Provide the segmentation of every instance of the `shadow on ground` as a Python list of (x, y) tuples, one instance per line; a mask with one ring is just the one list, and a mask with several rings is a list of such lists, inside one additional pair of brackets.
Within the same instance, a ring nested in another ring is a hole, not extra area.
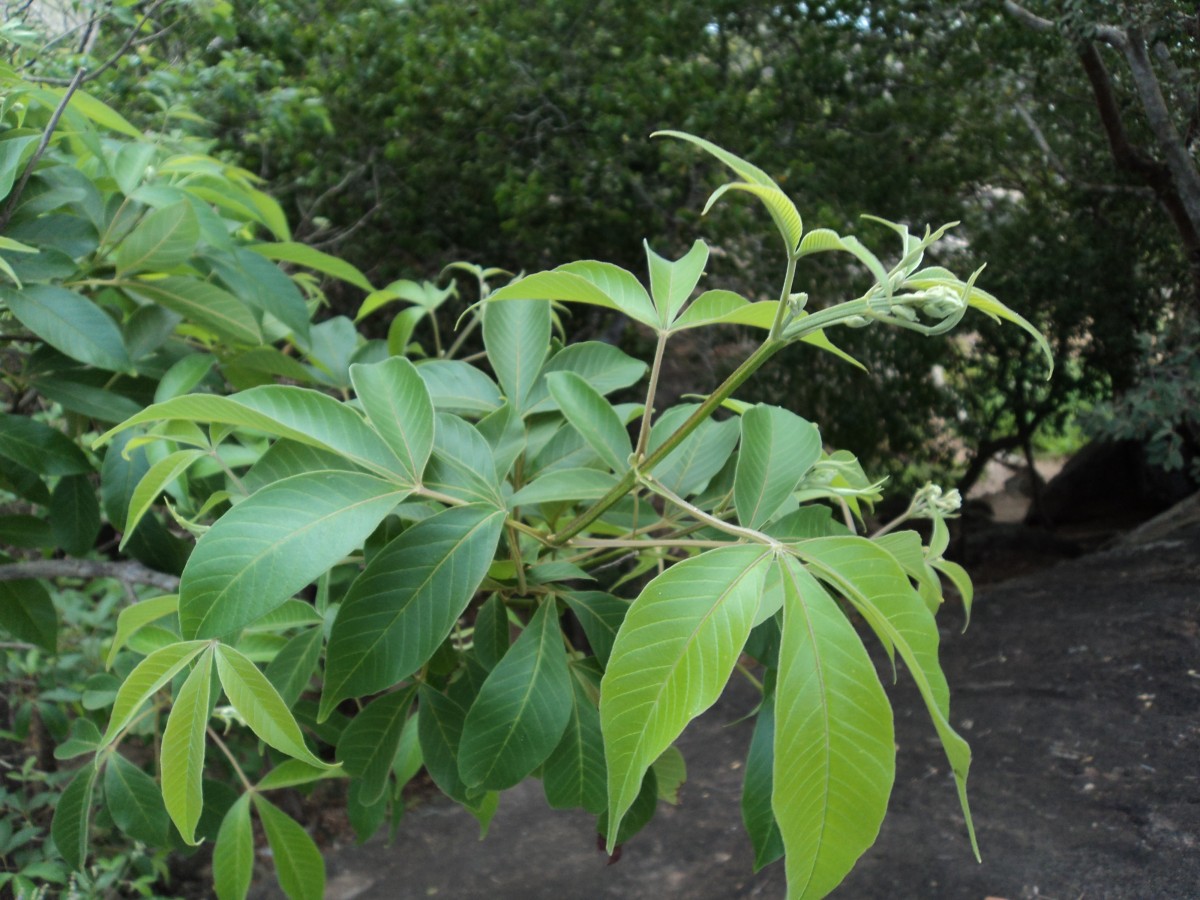
[[(960, 635), (961, 612), (947, 609), (942, 618), (942, 659), (952, 691), (952, 722), (975, 749), (969, 790), (984, 863), (974, 862), (948, 767), (915, 689), (904, 672), (890, 692), (897, 710), (898, 772), (888, 816), (877, 843), (833, 896), (848, 898), (911, 898), (1085, 900), (1104, 898), (1197, 898), (1200, 889), (1200, 524), (1186, 523), (980, 591), (969, 631)], [(328, 854), (330, 900), (610, 898), (662, 900), (785, 896), (783, 872), (778, 862), (754, 876), (751, 851), (740, 824), (741, 762), (749, 739), (754, 690), (739, 685), (687, 731), (681, 743), (690, 771), (678, 808), (662, 806), (654, 821), (626, 847), (620, 863), (610, 866), (596, 850), (592, 817), (549, 811), (536, 780), (505, 793), (488, 837), (481, 844), (475, 820), (456, 807), (435, 801), (408, 813), (395, 842), (343, 848)], [(259, 898), (279, 896), (264, 886)]]

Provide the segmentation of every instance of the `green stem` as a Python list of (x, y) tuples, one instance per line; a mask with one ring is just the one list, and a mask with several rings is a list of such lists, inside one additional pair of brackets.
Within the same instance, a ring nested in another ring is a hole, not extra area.
[(242, 769), (237, 760), (227, 746), (222, 740), (215, 730), (211, 726), (207, 726), (206, 730), (209, 736), (228, 759), (239, 779), (242, 783), (247, 792), (254, 792), (254, 787)]
[[(701, 522), (728, 534), (758, 543), (777, 544), (775, 540), (760, 532), (730, 523), (711, 515), (680, 497), (650, 476), (643, 474), (640, 482), (647, 488), (683, 510)], [(728, 542), (716, 542), (721, 546), (726, 546)]]
[(786, 317), (791, 307), (790, 298), (798, 259), (789, 252), (785, 277), (781, 290), (779, 301), (774, 320), (770, 329), (769, 334), (772, 339), (780, 338)]
[[(644, 473), (649, 471), (675, 449), (693, 432), (759, 368), (773, 355), (785, 345), (786, 341), (768, 338), (722, 383), (664, 443), (639, 464), (639, 469)], [(631, 468), (612, 489), (559, 532), (548, 537), (553, 545), (562, 545), (585, 529), (622, 498), (637, 484), (638, 473)]]
[(665, 330), (659, 333), (654, 357), (651, 369), (646, 399), (635, 452), (635, 458), (641, 461), (647, 446), (654, 407), (654, 402), (668, 335)]

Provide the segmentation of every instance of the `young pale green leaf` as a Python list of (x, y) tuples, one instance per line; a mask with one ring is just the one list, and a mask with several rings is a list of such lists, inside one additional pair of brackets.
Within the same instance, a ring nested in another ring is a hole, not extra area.
[(769, 330), (775, 319), (779, 301), (765, 301), (751, 302), (731, 291), (718, 289), (704, 292), (674, 321), (671, 327), (672, 332), (715, 324), (731, 324), (744, 325)]
[(899, 565), (887, 551), (863, 537), (822, 537), (795, 544), (794, 551), (815, 575), (845, 596), (864, 618), (890, 652), (893, 648), (899, 652), (914, 679), (930, 714), (954, 775), (969, 835), (978, 858), (978, 851), (966, 793), (966, 783), (971, 757), (970, 748), (949, 724), (949, 688), (937, 657), (939, 637), (935, 620)]
[(354, 388), (370, 422), (386, 442), (399, 461), (410, 484), (419, 484), (434, 442), (434, 409), (426, 385), (411, 362), (402, 357), (394, 357), (383, 362), (370, 365), (351, 365), (350, 375)]
[(743, 180), (767, 187), (775, 187), (775, 182), (766, 172), (732, 153), (704, 139), (688, 133), (674, 130), (661, 130), (653, 133), (650, 137), (673, 137), (696, 145), (722, 162)]
[(610, 473), (588, 468), (570, 468), (554, 470), (539, 476), (511, 496), (509, 503), (510, 508), (534, 504), (570, 501), (593, 500), (603, 497), (616, 483), (617, 479)]
[(566, 592), (561, 597), (580, 622), (593, 654), (602, 666), (607, 666), (614, 642), (630, 606), (629, 602), (611, 594), (599, 591)]
[(619, 473), (628, 469), (628, 459), (632, 452), (632, 444), (628, 433), (613, 407), (581, 377), (570, 372), (557, 372), (546, 376), (549, 390), (569, 422), (584, 438), (606, 464)]
[(183, 316), (192, 322), (235, 344), (259, 345), (263, 343), (263, 336), (259, 322), (249, 308), (235, 296), (211, 283), (194, 277), (177, 275), (155, 280), (137, 280), (122, 283), (127, 290)]
[(788, 897), (822, 898), (837, 886), (876, 837), (886, 809), (894, 777), (895, 750), (891, 708), (864, 645), (835, 601), (797, 559), (787, 558), (778, 563), (783, 569), (784, 615), (775, 698), (775, 720), (772, 806), (786, 853)]
[(872, 539), (876, 545), (886, 549), (911, 579), (916, 582), (918, 591), (930, 612), (936, 614), (943, 600), (941, 589), (941, 583), (934, 570), (926, 560), (925, 548), (918, 533), (911, 530), (889, 532)]
[(92, 472), (92, 465), (78, 446), (59, 431), (31, 418), (0, 412), (0, 456), (41, 475), (63, 475), (84, 474)]
[(323, 764), (318, 768), (295, 759), (286, 759), (260, 779), (255, 788), (260, 791), (282, 789), (311, 783), (318, 780), (341, 777), (345, 775), (341, 768)]
[(0, 581), (0, 628), (16, 639), (34, 644), (54, 653), (57, 649), (57, 629), (58, 615), (49, 592), (41, 582), (33, 579), (21, 579), (9, 581)]
[(401, 735), (416, 693), (415, 687), (408, 687), (378, 697), (354, 717), (343, 733), (337, 745), (337, 759), (344, 767), (347, 774), (362, 781), (359, 798), (364, 805), (373, 805), (383, 796), (392, 764), (397, 754)]
[(59, 854), (73, 872), (81, 870), (86, 860), (89, 829), (89, 817), (98, 771), (96, 760), (88, 763), (75, 774), (56, 804), (51, 824), (51, 835)]
[(291, 712), (271, 683), (250, 660), (233, 648), (223, 644), (216, 647), (216, 663), (219, 678), (226, 697), (248, 726), (264, 743), (300, 761), (317, 768), (330, 766), (311, 753)]
[(321, 854), (312, 839), (298, 823), (259, 794), (253, 794), (253, 803), (263, 825), (271, 852), (279, 883), (290, 900), (322, 900), (325, 892), (325, 866)]
[(219, 900), (245, 900), (253, 877), (254, 859), (254, 841), (250, 813), (251, 793), (241, 795), (229, 809), (222, 820), (213, 850), (212, 864), (213, 888)]
[(591, 261), (583, 261), (568, 264), (551, 271), (532, 274), (500, 289), (489, 296), (488, 303), (517, 299), (528, 299), (586, 303), (622, 312), (633, 319), (651, 327), (656, 327), (658, 317), (648, 295), (632, 274), (611, 264)]
[(374, 289), (363, 273), (350, 263), (301, 243), (284, 241), (250, 245), (248, 249), (270, 260), (292, 263), (337, 278), (370, 293)]
[(157, 783), (139, 767), (116, 752), (109, 755), (105, 768), (104, 784), (105, 802), (113, 821), (128, 837), (151, 846), (165, 846), (170, 836), (170, 821)]
[(934, 569), (945, 575), (959, 593), (964, 609), (965, 614), (964, 631), (969, 623), (972, 606), (974, 588), (970, 576), (962, 566), (954, 562), (942, 559), (931, 563)]
[(581, 377), (599, 393), (603, 395), (636, 384), (645, 374), (647, 367), (645, 363), (626, 354), (612, 345), (596, 341), (589, 341), (568, 345), (548, 360), (542, 368), (542, 376), (534, 385), (527, 400), (529, 413), (553, 411), (559, 408), (550, 394), (544, 377), (552, 372), (569, 371)]
[(484, 307), (483, 338), (489, 361), (495, 373), (505, 397), (514, 409), (522, 413), (526, 410), (526, 399), (545, 361), (551, 330), (550, 308), (546, 303), (532, 299), (498, 303), (490, 302)]
[(770, 520), (789, 498), (804, 475), (820, 457), (822, 450), (820, 434), (816, 426), (791, 412), (776, 406), (758, 405), (741, 416), (741, 447), (734, 478), (734, 501), (739, 520), (744, 526), (757, 529)]
[(712, 705), (722, 692), (750, 631), (771, 553), (761, 546), (741, 545), (718, 549), (681, 562), (650, 582), (631, 606), (619, 631), (602, 683), (600, 711), (609, 778), (608, 809), (611, 825), (608, 849), (611, 854), (621, 820), (641, 789), (644, 774), (658, 756), (676, 739), (688, 722)]
[(265, 487), (230, 510), (201, 537), (181, 577), (179, 610), (181, 630), (186, 637), (219, 637), (246, 626), (282, 603), (361, 544), (383, 519), (407, 494), (409, 490), (366, 474), (325, 471), (295, 476)]
[(559, 743), (572, 711), (572, 688), (554, 599), (545, 600), (513, 646), (487, 677), (464, 722), (458, 761), (461, 778), (470, 789), (503, 790), (516, 785), (546, 760)]
[(207, 376), (217, 362), (216, 357), (206, 353), (191, 353), (181, 358), (170, 367), (159, 381), (154, 394), (154, 402), (159, 403), (189, 393)]
[(116, 255), (116, 268), (119, 276), (144, 271), (167, 271), (185, 262), (192, 254), (200, 237), (199, 222), (189, 202), (182, 200), (176, 203), (149, 213), (119, 244)]
[(163, 732), (160, 759), (162, 794), (167, 811), (183, 839), (188, 845), (196, 845), (195, 831), (203, 806), (202, 782), (206, 742), (205, 732), (209, 716), (213, 651), (211, 645), (200, 656), (196, 665), (185, 681), (173, 703)]
[(757, 196), (767, 209), (779, 232), (789, 256), (795, 254), (803, 234), (802, 220), (794, 204), (774, 182), (769, 186), (756, 183), (734, 182), (723, 185), (714, 191), (706, 203), (703, 211), (706, 215), (719, 199), (730, 191), (740, 191)]
[(0, 300), (23, 326), (51, 346), (77, 361), (109, 371), (128, 372), (134, 368), (120, 330), (115, 322), (96, 305), (78, 294), (61, 287), (45, 284), (30, 284), (20, 291), (0, 285)]
[(481, 582), (495, 554), (504, 519), (504, 512), (477, 504), (451, 508), (415, 524), (377, 553), (349, 590), (331, 629), (320, 717), (322, 721), (341, 699), (376, 692), (399, 682), (422, 666), (443, 642)]
[(598, 709), (594, 697), (599, 691), (598, 681), (593, 683), (594, 675), (576, 666), (571, 666), (571, 711), (561, 739), (543, 766), (543, 787), (548, 804), (555, 809), (582, 808), (598, 816), (606, 807), (605, 767)]
[(145, 702), (167, 684), (210, 643), (206, 641), (189, 641), (170, 645), (154, 652), (135, 667), (118, 690), (108, 727), (101, 743), (106, 746), (127, 726)]
[(153, 464), (140, 481), (131, 495), (124, 533), (119, 549), (123, 550), (126, 543), (132, 535), (138, 523), (163, 492), (173, 483), (198, 459), (207, 455), (205, 451), (190, 449), (176, 451)]
[(703, 241), (697, 240), (685, 256), (676, 261), (670, 261), (660, 256), (651, 249), (648, 242), (643, 242), (647, 258), (653, 299), (658, 312), (660, 325), (664, 328), (669, 327), (679, 315), (703, 274), (709, 255), (709, 249)]
[[(774, 671), (769, 671), (764, 684), (764, 695), (758, 710), (754, 731), (746, 756), (741, 808), (743, 823), (755, 851), (754, 868), (756, 872), (783, 856), (784, 848), (771, 803), (773, 783), (775, 716)], [(773, 569), (781, 568), (776, 564)]]
[(267, 665), (264, 674), (276, 689), (286, 705), (291, 708), (307, 688), (317, 668), (323, 643), (323, 628), (308, 629), (292, 637)]

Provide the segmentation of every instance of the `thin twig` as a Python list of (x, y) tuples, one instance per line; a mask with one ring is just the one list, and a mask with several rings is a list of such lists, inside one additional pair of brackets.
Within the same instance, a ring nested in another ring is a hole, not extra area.
[[(131, 28), (120, 48), (99, 66), (84, 77), (83, 81), (91, 81), (98, 77), (118, 62), (125, 54), (137, 39), (142, 27), (166, 0), (155, 0), (139, 21)], [(28, 80), (43, 83), (62, 85), (65, 81), (56, 78), (36, 76), (27, 76)], [(174, 27), (174, 22), (145, 39), (150, 41), (162, 36)]]
[(0, 582), (36, 578), (80, 578), (84, 579), (111, 578), (130, 584), (145, 584), (170, 593), (175, 592), (179, 585), (179, 577), (155, 571), (136, 561), (123, 561), (119, 562), (71, 559), (50, 559), (46, 560), (34, 560), (0, 565)]
[(3, 212), (0, 216), (0, 232), (6, 228), (15, 210), (20, 197), (37, 164), (47, 148), (60, 120), (66, 109), (72, 96), (82, 81), (87, 70), (81, 67), (76, 73), (51, 117), (36, 150), (9, 196)]

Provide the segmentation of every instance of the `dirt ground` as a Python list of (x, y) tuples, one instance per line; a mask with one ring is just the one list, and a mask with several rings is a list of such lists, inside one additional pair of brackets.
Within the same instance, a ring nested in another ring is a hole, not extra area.
[[(944, 611), (942, 657), (952, 691), (952, 721), (975, 750), (969, 790), (984, 863), (973, 861), (948, 768), (917, 693), (904, 672), (890, 692), (897, 712), (898, 776), (881, 836), (833, 897), (978, 900), (1200, 899), (1200, 522), (1178, 523), (1130, 542), (1041, 569), (1071, 549), (1070, 541), (1016, 531), (1017, 553), (986, 532), (967, 544), (978, 570), (995, 575), (1038, 569), (980, 590), (970, 628), (962, 635), (960, 610)], [(752, 875), (751, 851), (740, 824), (741, 767), (751, 724), (738, 720), (753, 708), (754, 691), (737, 687), (686, 732), (681, 744), (690, 771), (678, 808), (665, 806), (612, 867), (596, 849), (592, 818), (549, 811), (535, 780), (505, 794), (487, 839), (480, 843), (474, 819), (450, 804), (435, 801), (409, 812), (393, 844), (377, 841), (328, 854), (330, 900), (610, 898), (666, 900), (784, 897), (783, 869), (778, 863)], [(281, 896), (264, 884), (258, 898)]]

